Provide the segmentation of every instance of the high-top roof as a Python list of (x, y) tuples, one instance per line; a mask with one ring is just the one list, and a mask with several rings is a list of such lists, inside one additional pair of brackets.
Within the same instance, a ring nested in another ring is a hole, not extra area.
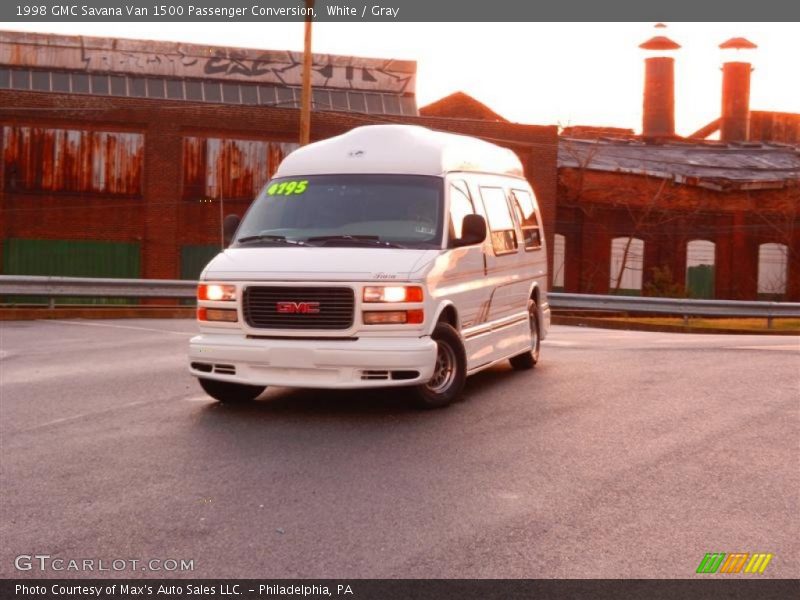
[(523, 177), (523, 169), (519, 159), (512, 151), (472, 137), (441, 132), (418, 126), (389, 124), (358, 127), (342, 135), (324, 140), (298, 149), (285, 158), (274, 176), (278, 177), (344, 173), (409, 174), (439, 176), (449, 172), (483, 172)]

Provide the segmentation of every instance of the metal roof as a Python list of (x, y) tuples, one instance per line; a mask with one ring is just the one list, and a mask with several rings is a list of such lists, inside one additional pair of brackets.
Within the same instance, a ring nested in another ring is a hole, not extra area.
[(558, 162), (559, 168), (585, 168), (589, 170), (644, 175), (673, 180), (679, 183), (717, 190), (782, 188), (800, 182), (800, 147), (787, 145), (750, 143), (746, 144), (696, 143), (673, 143), (658, 145), (631, 140), (586, 140), (561, 137), (559, 144)]

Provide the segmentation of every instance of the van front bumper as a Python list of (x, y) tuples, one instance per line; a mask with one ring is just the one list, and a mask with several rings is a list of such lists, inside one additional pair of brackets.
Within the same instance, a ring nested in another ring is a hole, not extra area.
[(189, 364), (190, 373), (197, 377), (254, 385), (269, 385), (310, 388), (363, 388), (413, 385), (426, 382), (432, 377), (436, 354), (436, 343), (429, 337), (366, 337), (343, 340), (313, 340), (274, 338), (247, 338), (243, 334), (205, 333), (190, 339)]

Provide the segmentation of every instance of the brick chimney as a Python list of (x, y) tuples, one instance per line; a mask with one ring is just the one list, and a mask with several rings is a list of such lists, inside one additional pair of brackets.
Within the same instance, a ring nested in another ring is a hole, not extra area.
[(655, 36), (638, 46), (652, 55), (645, 59), (645, 80), (644, 87), (642, 137), (651, 140), (674, 137), (675, 133), (674, 102), (674, 58), (668, 55), (680, 48), (679, 44), (664, 36)]
[[(745, 141), (749, 140), (750, 116), (749, 100), (750, 96), (750, 79), (752, 68), (749, 62), (737, 60), (723, 62), (722, 96), (720, 130), (720, 140), (726, 142)], [(745, 38), (738, 37), (727, 40), (719, 46), (724, 52), (734, 51), (738, 59), (739, 51), (755, 49), (757, 46)]]

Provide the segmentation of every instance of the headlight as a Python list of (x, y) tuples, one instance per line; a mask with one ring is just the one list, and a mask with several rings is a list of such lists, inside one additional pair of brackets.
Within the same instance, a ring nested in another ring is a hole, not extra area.
[(197, 296), (198, 300), (219, 301), (236, 301), (236, 285), (210, 284), (198, 284)]
[(363, 292), (363, 302), (382, 302), (389, 303), (412, 302), (423, 302), (423, 289), (419, 286), (366, 286)]

